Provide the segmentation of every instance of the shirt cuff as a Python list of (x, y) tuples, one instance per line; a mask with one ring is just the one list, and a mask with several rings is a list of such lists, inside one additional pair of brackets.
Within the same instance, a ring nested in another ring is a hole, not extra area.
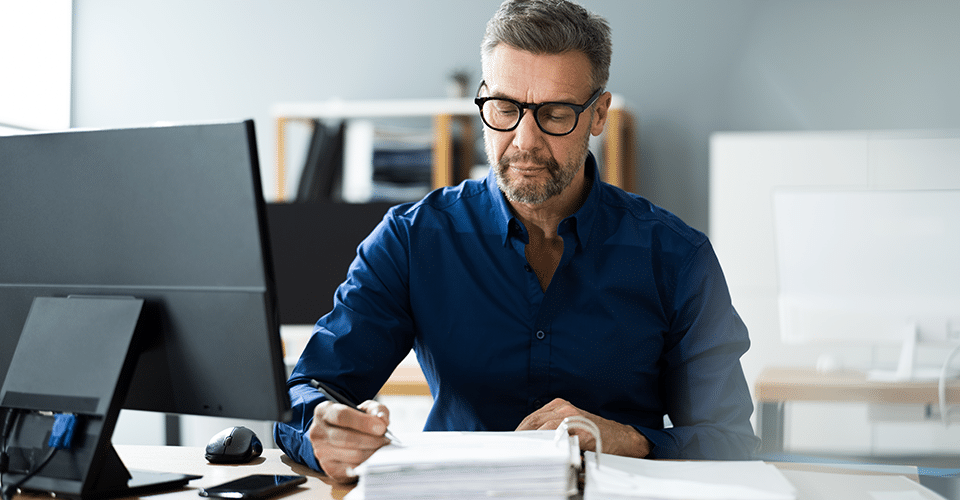
[(306, 432), (301, 432), (292, 426), (280, 422), (274, 424), (274, 440), (284, 453), (294, 460), (316, 471), (323, 472), (319, 465), (313, 452), (312, 445)]
[(679, 458), (679, 450), (674, 439), (671, 434), (663, 430), (656, 430), (634, 425), (633, 427), (650, 442), (650, 453), (644, 458), (655, 459), (670, 459)]

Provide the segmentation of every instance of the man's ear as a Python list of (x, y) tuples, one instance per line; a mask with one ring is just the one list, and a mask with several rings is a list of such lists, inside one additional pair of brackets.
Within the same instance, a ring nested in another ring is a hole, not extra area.
[(604, 92), (598, 99), (595, 105), (595, 112), (592, 114), (593, 118), (591, 124), (591, 134), (594, 136), (598, 136), (602, 133), (608, 116), (608, 112), (612, 101), (612, 94), (609, 92)]

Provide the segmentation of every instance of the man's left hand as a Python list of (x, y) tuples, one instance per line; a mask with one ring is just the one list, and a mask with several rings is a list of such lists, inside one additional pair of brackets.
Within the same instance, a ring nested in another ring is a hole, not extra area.
[[(589, 419), (599, 427), (603, 446), (603, 453), (633, 457), (642, 458), (649, 454), (651, 445), (647, 438), (633, 427), (600, 417), (580, 409), (565, 400), (557, 398), (525, 418), (516, 429), (517, 431), (528, 430), (556, 430), (565, 418), (578, 415)], [(588, 432), (576, 429), (571, 431), (578, 436), (581, 450), (595, 451), (596, 445), (594, 437)]]

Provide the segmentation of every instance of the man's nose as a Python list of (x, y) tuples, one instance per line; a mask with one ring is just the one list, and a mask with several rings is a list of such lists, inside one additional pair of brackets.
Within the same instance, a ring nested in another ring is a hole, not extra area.
[(527, 151), (535, 149), (538, 143), (542, 138), (542, 132), (536, 122), (535, 117), (533, 112), (527, 110), (521, 118), (520, 122), (514, 132), (513, 144), (518, 150)]

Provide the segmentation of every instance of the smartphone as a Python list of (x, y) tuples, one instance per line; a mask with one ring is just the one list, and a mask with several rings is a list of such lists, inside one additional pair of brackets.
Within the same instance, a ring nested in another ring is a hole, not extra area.
[(208, 488), (201, 488), (198, 492), (199, 496), (233, 499), (264, 499), (293, 488), (307, 481), (306, 476), (298, 475), (253, 474)]

